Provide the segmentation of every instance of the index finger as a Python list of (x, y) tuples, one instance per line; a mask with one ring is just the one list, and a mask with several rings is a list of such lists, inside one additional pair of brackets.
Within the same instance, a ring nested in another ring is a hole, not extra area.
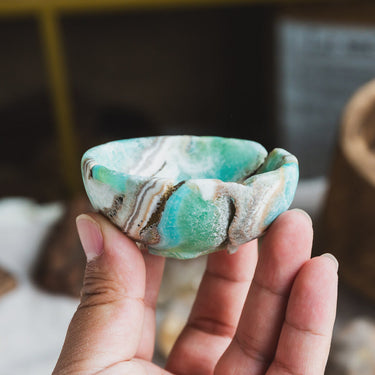
[(172, 351), (166, 368), (173, 373), (184, 374), (203, 374), (212, 373), (218, 360), (229, 344), (235, 332), (247, 292), (252, 279), (257, 260), (257, 240), (251, 242), (241, 246), (235, 254), (228, 254), (225, 250), (208, 255), (207, 267), (202, 279), (194, 305), (187, 324)]

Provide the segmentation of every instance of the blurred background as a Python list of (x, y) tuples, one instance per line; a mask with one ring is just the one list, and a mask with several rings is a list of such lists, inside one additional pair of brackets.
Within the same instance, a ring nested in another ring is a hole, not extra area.
[[(0, 0), (0, 177), (0, 374), (50, 374), (60, 351), (69, 321), (77, 305), (85, 260), (75, 230), (75, 216), (90, 209), (80, 177), (80, 157), (87, 148), (110, 140), (142, 136), (178, 134), (213, 135), (256, 140), (267, 148), (284, 147), (299, 158), (301, 178), (293, 206), (303, 208), (312, 216), (316, 233), (313, 254), (332, 252), (340, 262), (340, 280), (338, 314), (331, 353), (326, 374), (375, 375), (375, 82), (375, 6), (371, 1), (245, 0), (17, 0)], [(201, 277), (205, 258), (192, 261), (168, 261), (159, 303), (158, 332), (155, 361), (162, 364), (175, 338), (185, 321)]]

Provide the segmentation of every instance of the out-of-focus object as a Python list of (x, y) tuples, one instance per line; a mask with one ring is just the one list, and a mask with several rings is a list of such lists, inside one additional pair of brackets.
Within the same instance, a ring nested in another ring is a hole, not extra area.
[(335, 148), (341, 112), (353, 92), (375, 76), (375, 9), (374, 4), (359, 2), (344, 4), (339, 2), (319, 4), (311, 4), (285, 6), (280, 9), (276, 24), (276, 66), (278, 86), (276, 97), (278, 114), (275, 118), (278, 128), (278, 137), (277, 144), (296, 155), (300, 163), (301, 178), (309, 178), (328, 174), (332, 156)]
[(356, 318), (340, 329), (334, 336), (332, 347), (331, 356), (329, 363), (329, 374), (340, 375), (371, 375), (375, 374), (375, 322), (366, 318)]
[(194, 259), (182, 261), (170, 258), (166, 259), (164, 274), (158, 298), (158, 302), (159, 320), (156, 341), (158, 352), (165, 358), (167, 358), (176, 340), (186, 323), (198, 289), (206, 264), (206, 257), (200, 257)]
[(356, 92), (344, 111), (339, 142), (330, 179), (330, 185), (322, 218), (319, 238), (320, 246), (333, 252), (340, 262), (340, 273), (342, 279), (365, 294), (375, 299), (375, 79)]
[(166, 259), (162, 282), (158, 298), (158, 306), (164, 306), (179, 296), (190, 292), (195, 293), (198, 289), (206, 263), (206, 257), (203, 256), (182, 262), (179, 260), (170, 258)]
[(16, 281), (14, 277), (8, 272), (2, 268), (0, 266), (0, 296), (10, 291), (15, 288), (16, 284)]
[(276, 148), (269, 153), (259, 143), (241, 139), (206, 136), (185, 136), (135, 137), (107, 143), (88, 150), (82, 157), (82, 175), (87, 193), (94, 208), (103, 214), (132, 239), (147, 245), (150, 253), (167, 257), (189, 259), (226, 248), (232, 254), (240, 245), (262, 235), (269, 225), (283, 212), (289, 208), (294, 196), (299, 176), (297, 159), (285, 150)]
[(79, 297), (81, 288), (86, 261), (76, 229), (75, 219), (78, 215), (91, 209), (89, 202), (85, 197), (79, 196), (68, 203), (64, 216), (55, 224), (43, 246), (42, 250), (34, 270), (34, 279), (39, 286), (50, 292), (59, 293)]
[(16, 278), (18, 287), (0, 298), (0, 330), (1, 334), (0, 345), (0, 374), (5, 375), (11, 375), (15, 374), (32, 375), (51, 374), (55, 365), (63, 343), (70, 320), (79, 303), (78, 299), (69, 298), (65, 296), (57, 296), (50, 293), (46, 293), (35, 286), (30, 279), (30, 272), (38, 255), (41, 243), (51, 227), (61, 216), (63, 212), (63, 204), (55, 202), (41, 205), (32, 200), (25, 198), (5, 198), (0, 200), (0, 264)]
[(164, 311), (163, 317), (158, 327), (157, 340), (157, 346), (158, 350), (163, 357), (167, 358), (176, 341), (186, 324), (195, 298), (195, 294), (192, 290), (187, 292), (177, 294)]
[[(35, 252), (40, 246), (51, 226), (60, 218), (63, 213), (63, 208), (61, 204), (56, 202), (40, 205), (28, 198), (2, 198), (0, 202), (0, 262), (3, 267), (12, 273), (20, 284), (25, 277), (29, 275), (31, 268), (30, 266), (33, 262), (35, 258)], [(24, 246), (25, 237), (33, 246), (32, 250)]]

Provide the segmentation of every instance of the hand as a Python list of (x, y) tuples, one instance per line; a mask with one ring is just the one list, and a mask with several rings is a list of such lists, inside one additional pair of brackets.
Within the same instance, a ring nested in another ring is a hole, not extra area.
[(135, 244), (99, 214), (82, 215), (76, 219), (82, 244), (88, 260), (85, 276), (81, 302), (71, 322), (61, 354), (53, 374), (67, 374), (136, 375), (141, 374), (238, 375), (247, 374), (288, 375), (292, 374), (323, 375), (328, 355), (335, 316), (337, 293), (337, 262), (330, 254), (310, 259), (312, 240), (312, 224), (307, 214), (298, 210), (292, 210), (283, 214), (273, 223), (264, 237), (258, 259), (256, 241), (243, 245), (235, 255), (229, 255), (224, 251), (209, 255), (205, 272), (187, 324), (175, 345), (164, 370), (151, 363), (153, 353), (155, 333), (155, 308), (164, 265), (164, 258), (141, 252)]

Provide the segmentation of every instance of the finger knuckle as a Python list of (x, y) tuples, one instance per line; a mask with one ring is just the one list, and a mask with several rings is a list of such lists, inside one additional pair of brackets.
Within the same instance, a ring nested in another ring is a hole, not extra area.
[(86, 269), (81, 292), (81, 302), (79, 308), (83, 308), (113, 303), (124, 298), (126, 291), (125, 287), (120, 285), (116, 280), (112, 278), (106, 273), (102, 272), (94, 265), (88, 263)]
[(255, 361), (264, 365), (268, 365), (272, 360), (272, 355), (264, 350), (262, 350), (260, 342), (252, 335), (247, 333), (243, 331), (238, 331), (235, 337), (237, 344), (242, 352), (248, 357)]

